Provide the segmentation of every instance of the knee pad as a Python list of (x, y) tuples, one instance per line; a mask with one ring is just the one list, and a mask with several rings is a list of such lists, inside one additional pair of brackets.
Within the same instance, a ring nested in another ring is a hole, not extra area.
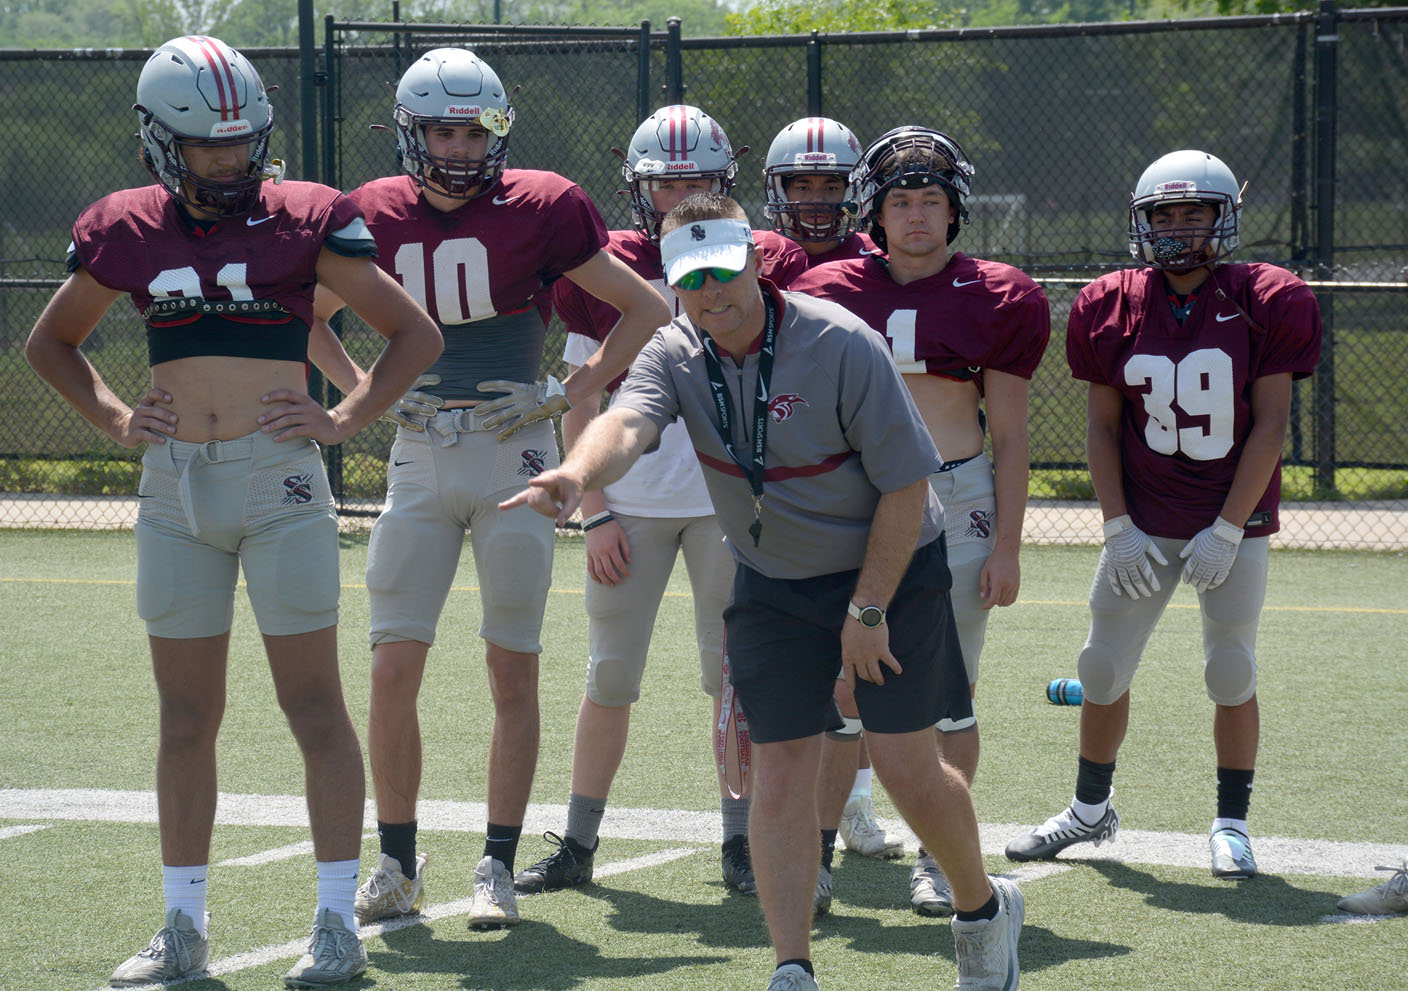
[(1206, 658), (1204, 674), (1208, 697), (1217, 705), (1236, 706), (1248, 701), (1256, 693), (1257, 667), (1253, 656), (1249, 650), (1228, 647), (1217, 649)]
[(1122, 663), (1121, 658), (1105, 644), (1088, 640), (1078, 657), (1078, 674), (1085, 699), (1099, 705), (1111, 705), (1128, 690), (1134, 673), (1134, 664)]
[(862, 729), (861, 720), (857, 717), (849, 717), (842, 715), (844, 725), (839, 730), (828, 730), (826, 734), (828, 738), (841, 742), (858, 742)]
[(631, 705), (638, 701), (642, 669), (626, 662), (620, 658), (611, 657), (590, 661), (587, 678), (586, 694), (595, 704), (613, 708)]

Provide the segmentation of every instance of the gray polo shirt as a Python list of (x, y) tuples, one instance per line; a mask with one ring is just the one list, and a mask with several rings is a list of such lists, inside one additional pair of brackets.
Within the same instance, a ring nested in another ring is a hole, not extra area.
[[(659, 330), (640, 352), (613, 403), (639, 411), (661, 429), (679, 416), (687, 427), (717, 515), (734, 557), (762, 574), (779, 579), (807, 578), (861, 567), (879, 495), (898, 490), (934, 473), (942, 462), (882, 337), (842, 306), (800, 294), (781, 292), (762, 282), (778, 306), (779, 319), (770, 392), (761, 540), (756, 548), (747, 530), (755, 518), (750, 483), (723, 444), (711, 395), (701, 335), (685, 314)], [(720, 356), (731, 399), (733, 442), (741, 457), (748, 458), (759, 354), (749, 352), (740, 368), (725, 351)], [(942, 508), (930, 491), (916, 547), (936, 539), (942, 530)]]

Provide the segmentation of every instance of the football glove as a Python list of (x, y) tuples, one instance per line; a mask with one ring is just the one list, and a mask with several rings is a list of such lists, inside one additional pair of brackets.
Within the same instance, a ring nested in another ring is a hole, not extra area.
[(1105, 546), (1108, 568), (1107, 578), (1112, 589), (1117, 595), (1124, 594), (1133, 599), (1151, 595), (1162, 588), (1148, 559), (1152, 558), (1162, 565), (1166, 565), (1167, 561), (1157, 546), (1144, 532), (1134, 525), (1130, 516), (1126, 514), (1104, 523)]
[(1179, 558), (1187, 560), (1182, 573), (1182, 580), (1193, 586), (1200, 594), (1219, 587), (1226, 579), (1234, 563), (1243, 534), (1243, 530), (1219, 516), (1211, 526), (1201, 531), (1182, 548)]
[(436, 374), (422, 374), (413, 382), (411, 390), (405, 393), (380, 419), (390, 422), (415, 432), (425, 432), (427, 421), (435, 415), (443, 405), (444, 400), (432, 394), (420, 390), (426, 387), (438, 385), (442, 379)]
[(530, 424), (560, 416), (572, 408), (561, 382), (549, 375), (545, 382), (523, 383), (504, 380), (493, 380), (477, 383), (480, 392), (501, 392), (506, 394), (504, 398), (483, 402), (473, 408), (473, 415), (483, 429), (492, 430), (500, 428), (497, 437), (500, 442)]

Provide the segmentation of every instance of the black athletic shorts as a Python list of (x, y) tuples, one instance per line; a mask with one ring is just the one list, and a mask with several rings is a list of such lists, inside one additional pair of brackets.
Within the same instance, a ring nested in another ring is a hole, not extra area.
[[(736, 570), (732, 601), (724, 613), (731, 679), (749, 724), (751, 738), (761, 743), (799, 739), (839, 727), (832, 698), (841, 663), (840, 634), (859, 572), (853, 570), (804, 579), (771, 579), (740, 563)], [(945, 722), (945, 728), (960, 729), (973, 724), (971, 697), (949, 599), (951, 581), (943, 535), (916, 551), (887, 612), (891, 651), (904, 670), (899, 675), (884, 667), (884, 685), (857, 679), (855, 697), (865, 731), (878, 733), (913, 732)]]

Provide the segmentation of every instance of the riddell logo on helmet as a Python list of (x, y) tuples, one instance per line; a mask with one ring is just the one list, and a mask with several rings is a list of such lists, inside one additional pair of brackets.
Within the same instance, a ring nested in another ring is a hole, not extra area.
[(1184, 180), (1175, 180), (1158, 184), (1155, 188), (1155, 193), (1166, 194), (1179, 194), (1194, 193), (1198, 190), (1196, 183)]
[(450, 105), (445, 108), (444, 114), (448, 117), (467, 117), (476, 118), (482, 116), (483, 111), (481, 106), (476, 105), (460, 106)]
[(251, 122), (247, 120), (239, 120), (216, 123), (212, 128), (210, 137), (227, 137), (247, 133), (253, 130)]
[(794, 157), (794, 164), (799, 165), (833, 165), (837, 162), (834, 154), (822, 152), (807, 152), (798, 154)]
[(696, 172), (701, 171), (697, 164), (692, 161), (681, 161), (665, 163), (665, 171), (670, 172)]

